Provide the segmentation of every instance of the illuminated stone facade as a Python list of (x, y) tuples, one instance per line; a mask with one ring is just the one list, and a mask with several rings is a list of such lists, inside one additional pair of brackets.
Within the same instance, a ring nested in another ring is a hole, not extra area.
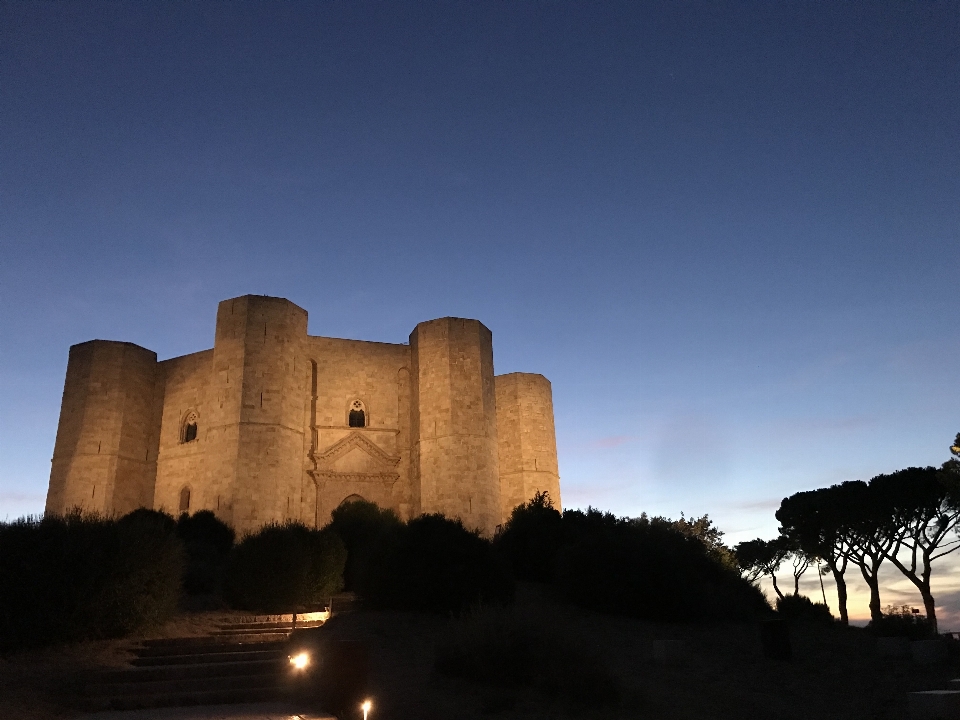
[(307, 312), (283, 298), (245, 296), (220, 302), (213, 349), (158, 362), (155, 353), (130, 343), (96, 340), (71, 347), (46, 507), (49, 514), (75, 510), (122, 514), (140, 506), (175, 513), (208, 509), (243, 533), (273, 521), (295, 520), (322, 526), (342, 501), (357, 496), (396, 510), (403, 518), (439, 511), (490, 534), (513, 507), (543, 489), (560, 505), (559, 480), (550, 382), (540, 375), (522, 373), (494, 376), (491, 332), (477, 320), (443, 318), (418, 324), (406, 345), (307, 336)]

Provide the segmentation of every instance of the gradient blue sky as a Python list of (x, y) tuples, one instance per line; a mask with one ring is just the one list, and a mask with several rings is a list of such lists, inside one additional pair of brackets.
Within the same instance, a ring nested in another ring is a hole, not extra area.
[(309, 310), (311, 333), (401, 343), (420, 320), (449, 315), (479, 318), (494, 332), (496, 372), (540, 371), (553, 382), (564, 506), (608, 508), (619, 514), (710, 514), (732, 541), (776, 534), (775, 507), (790, 493), (913, 465), (940, 464), (960, 426), (957, 265), (960, 261), (960, 7), (954, 3), (684, 2), (541, 2), (374, 3), (14, 2), (0, 4), (0, 408), (0, 518), (39, 512), (43, 507), (69, 345), (94, 338), (132, 340), (167, 358), (212, 346), (217, 301), (247, 292), (283, 296)]

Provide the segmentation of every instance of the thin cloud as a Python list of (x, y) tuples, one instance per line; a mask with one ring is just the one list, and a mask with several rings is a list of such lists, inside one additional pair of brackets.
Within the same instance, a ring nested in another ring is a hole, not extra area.
[(0, 492), (0, 503), (20, 503), (41, 501), (45, 500), (45, 494), (33, 494), (10, 492)]
[(0, 492), (0, 522), (9, 522), (18, 518), (29, 516), (35, 516), (43, 512), (45, 498), (44, 494), (16, 492)]
[(592, 441), (588, 446), (592, 449), (611, 449), (632, 442), (636, 439), (632, 436), (624, 435), (619, 435), (615, 436), (609, 436)]
[(625, 482), (600, 486), (596, 485), (576, 485), (572, 484), (564, 487), (562, 493), (564, 508), (585, 508), (589, 506), (597, 507), (597, 503), (602, 503), (612, 499), (622, 499), (627, 492), (633, 487), (632, 483)]
[(583, 444), (562, 444), (559, 448), (561, 454), (573, 452), (591, 452), (609, 450), (617, 448), (637, 441), (638, 437), (627, 435), (617, 435), (599, 438)]
[(779, 509), (783, 498), (772, 498), (768, 499), (736, 504), (732, 506), (734, 509), (741, 510), (774, 510)]

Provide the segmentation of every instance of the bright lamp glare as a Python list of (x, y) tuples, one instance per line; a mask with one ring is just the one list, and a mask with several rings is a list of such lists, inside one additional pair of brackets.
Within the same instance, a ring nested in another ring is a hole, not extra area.
[(362, 703), (361, 708), (364, 714), (364, 720), (366, 720), (368, 714), (372, 707), (372, 702), (368, 699)]
[(298, 670), (304, 669), (309, 663), (309, 655), (304, 652), (297, 655), (290, 657), (290, 662), (293, 667)]

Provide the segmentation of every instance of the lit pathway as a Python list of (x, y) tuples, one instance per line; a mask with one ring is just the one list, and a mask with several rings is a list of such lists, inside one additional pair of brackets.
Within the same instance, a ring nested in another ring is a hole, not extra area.
[(302, 712), (302, 708), (286, 703), (256, 703), (258, 704), (181, 707), (148, 709), (129, 711), (113, 711), (82, 715), (78, 720), (336, 720), (332, 715)]

